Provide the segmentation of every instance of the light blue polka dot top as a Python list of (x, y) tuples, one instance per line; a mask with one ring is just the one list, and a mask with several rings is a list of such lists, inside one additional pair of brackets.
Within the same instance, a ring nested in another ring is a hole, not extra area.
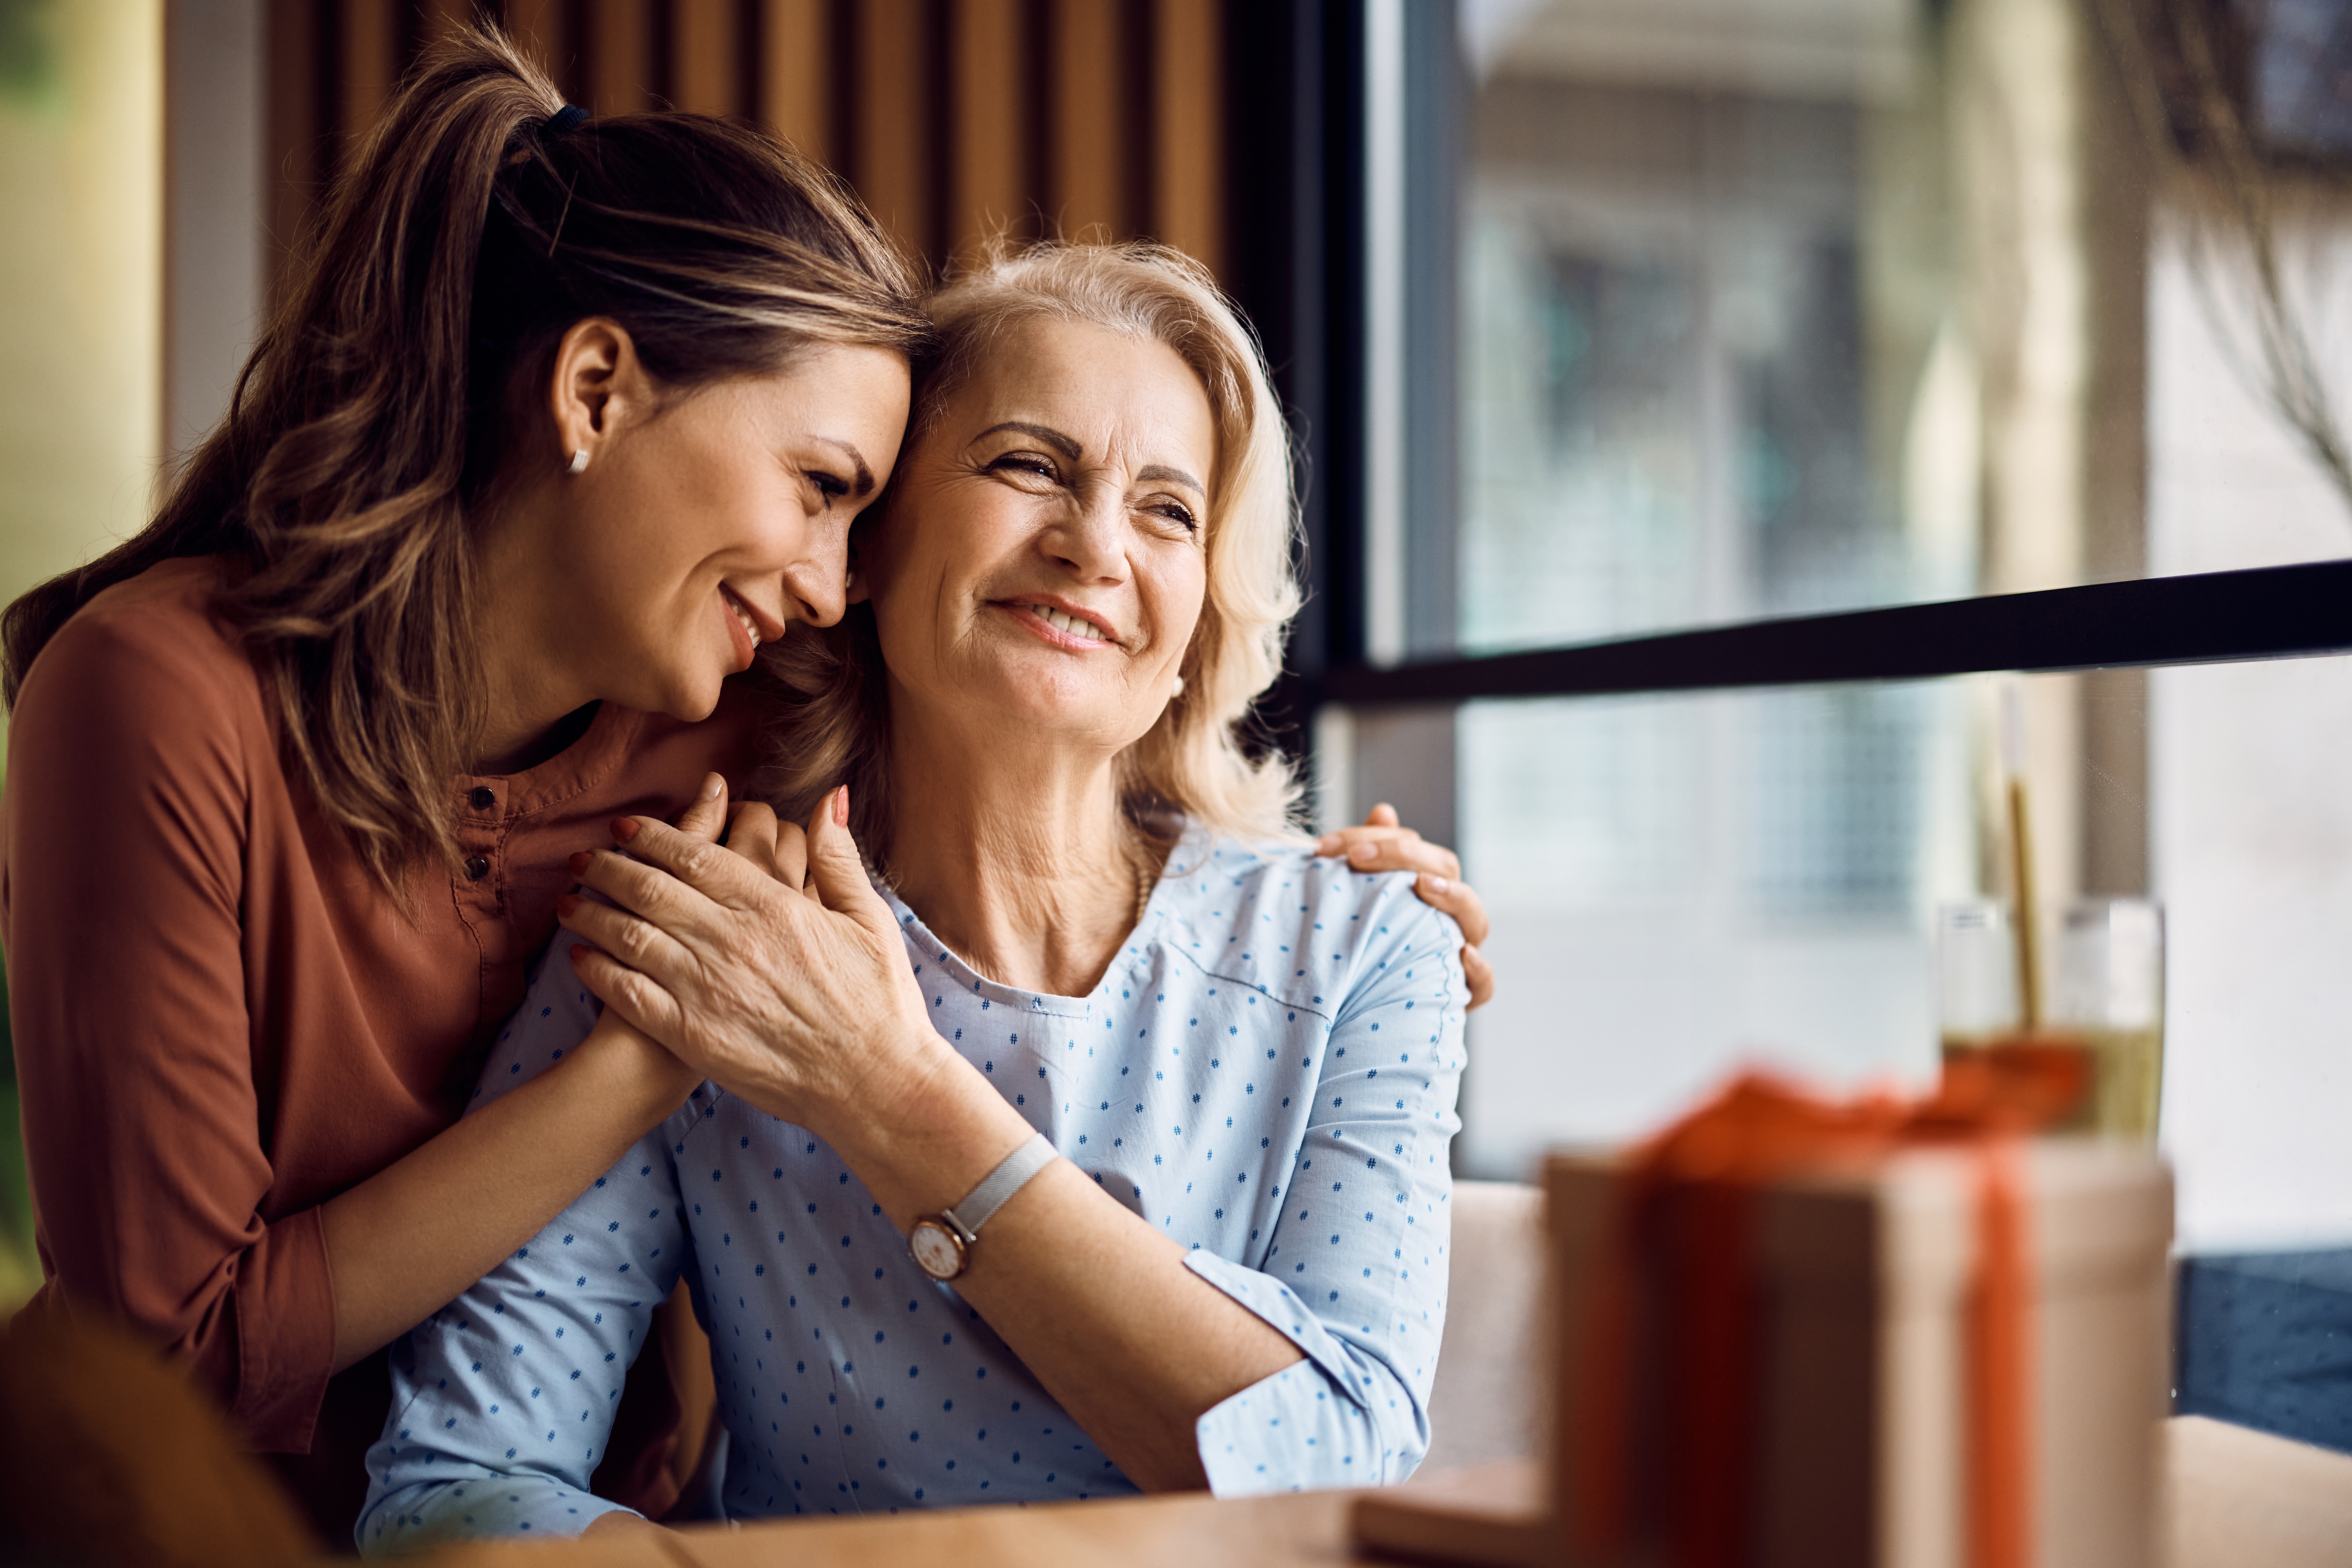
[[(1223, 1495), (1398, 1480), (1420, 1460), (1447, 1290), (1448, 1171), (1466, 995), (1455, 925), (1415, 898), (1409, 875), (1364, 876), (1299, 848), (1213, 841), (1196, 828), (1179, 843), (1135, 932), (1090, 997), (1040, 995), (982, 979), (891, 898), (938, 1029), (1083, 1172), (1189, 1250), (1189, 1266), (1296, 1343), (1306, 1360), (1234, 1395), (1199, 1418), (1198, 1448), (1213, 1489)], [(627, 1369), (645, 1343), (650, 1313), (684, 1273), (711, 1343), (720, 1416), (730, 1438), (722, 1496), (733, 1518), (1118, 1496), (1136, 1489), (952, 1289), (924, 1276), (861, 1182), (824, 1142), (707, 1084), (523, 1248), (393, 1349), (394, 1397), (356, 1537), (364, 1555), (385, 1555), (452, 1536), (575, 1534), (614, 1506), (589, 1493)], [(560, 952), (546, 959), (486, 1068), (478, 1107), (543, 1070), (588, 1032), (596, 1007)]]

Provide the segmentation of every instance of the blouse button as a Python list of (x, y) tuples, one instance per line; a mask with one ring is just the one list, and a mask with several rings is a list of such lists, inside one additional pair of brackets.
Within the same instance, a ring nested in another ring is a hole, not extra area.
[(488, 874), (489, 864), (486, 858), (476, 856), (467, 858), (464, 868), (469, 880), (479, 880)]
[(494, 808), (498, 801), (494, 790), (486, 786), (477, 786), (471, 791), (469, 798), (471, 806), (476, 810), (486, 811)]

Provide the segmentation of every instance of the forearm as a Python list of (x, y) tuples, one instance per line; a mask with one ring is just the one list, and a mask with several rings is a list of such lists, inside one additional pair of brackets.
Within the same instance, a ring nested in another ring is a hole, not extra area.
[(398, 1162), (322, 1206), (321, 1216), (331, 1272), (335, 1314), (334, 1364), (338, 1372), (387, 1343), (459, 1294), (529, 1238), (610, 1166), (628, 1145), (676, 1110), (698, 1080), (665, 1051), (617, 1020), (599, 1026), (557, 1067), (463, 1120)]
[[(1201, 1415), (1302, 1357), (1296, 1345), (1185, 1266), (1183, 1249), (1112, 1198), (1067, 1161), (1057, 1161), (1031, 1180), (991, 1218), (956, 1289), (1125, 1474), (1146, 1490), (1199, 1489), (1206, 1484), (1195, 1428)], [(1032, 1132), (1027, 1123), (970, 1065), (942, 1049), (916, 1085), (866, 1101), (895, 1106), (892, 1115), (844, 1115), (826, 1132), (903, 1234), (919, 1216), (955, 1204)]]
[(1111, 1198), (1070, 1163), (1060, 1160), (1035, 1177), (992, 1218), (958, 1289), (1120, 1469), (1145, 1490), (1198, 1489), (1207, 1485), (1195, 1427), (1202, 1414), (1303, 1358), (1296, 1345), (1184, 1266), (1184, 1249)]

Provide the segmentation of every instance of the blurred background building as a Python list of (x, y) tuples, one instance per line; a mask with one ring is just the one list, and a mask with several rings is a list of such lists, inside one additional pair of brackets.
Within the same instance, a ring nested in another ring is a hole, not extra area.
[[(1689, 629), (2352, 555), (2352, 474), (2327, 443), (2352, 381), (2352, 22), (2327, 0), (509, 0), (488, 7), (595, 113), (665, 106), (760, 119), (849, 178), (908, 248), (944, 269), (992, 234), (1163, 238), (1212, 266), (1262, 329), (1306, 457), (1308, 605), (1268, 732), (1312, 755), (1318, 813), (1334, 821), (1383, 798), (1464, 855), (1494, 911), (1501, 996), (1474, 1019), (1460, 1168), (1516, 1175), (1546, 1141), (1626, 1137), (1675, 1110), (1738, 1060), (1761, 1058), (1830, 1085), (1925, 1078), (1936, 1060), (1932, 913), (1939, 901), (2003, 891), (1992, 718), (2004, 682), (2023, 690), (2043, 892), (2154, 895), (2171, 921), (2164, 1138), (2182, 1171), (2182, 1239), (2205, 1249), (2352, 1240), (2352, 658), (2281, 658), (2258, 637), (2199, 664), (2147, 668), (2127, 615), (2093, 672), (2007, 675), (1998, 659), (1937, 662), (1927, 621), (1894, 621), (1886, 665), (1770, 689), (1709, 655), (1665, 677), (1666, 636)], [(0, 590), (12, 595), (142, 522), (173, 464), (213, 424), (320, 193), (425, 42), (470, 7), (396, 0), (0, 0)], [(1484, 658), (1610, 640), (1650, 674), (1494, 697)], [(21, 1172), (0, 1160), (0, 1226), (26, 1235)]]

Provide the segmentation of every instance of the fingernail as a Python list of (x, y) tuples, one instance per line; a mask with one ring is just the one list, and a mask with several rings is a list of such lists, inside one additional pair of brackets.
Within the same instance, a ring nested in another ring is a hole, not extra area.
[(634, 819), (626, 817), (616, 817), (610, 825), (612, 835), (617, 841), (625, 843), (632, 841), (638, 834), (639, 826)]
[(578, 897), (568, 894), (559, 898), (554, 908), (560, 920), (570, 918), (579, 906), (580, 900)]
[(575, 878), (582, 877), (593, 863), (593, 855), (584, 851), (572, 854), (568, 862), (569, 868)]
[(707, 777), (702, 785), (699, 796), (701, 800), (707, 801), (718, 798), (724, 793), (726, 787), (724, 778), (713, 773)]
[(1331, 856), (1337, 854), (1339, 848), (1338, 835), (1324, 835), (1318, 842), (1318, 855), (1322, 856)]
[(849, 788), (845, 784), (836, 790), (833, 811), (833, 820), (836, 826), (846, 826), (849, 814)]
[(579, 960), (590, 952), (591, 949), (583, 944), (573, 944), (569, 951), (569, 956), (576, 964)]
[(1424, 874), (1422, 879), (1424, 892), (1442, 897), (1447, 892), (1450, 885), (1446, 878), (1432, 874)]
[(1360, 862), (1370, 862), (1378, 857), (1378, 847), (1370, 843), (1359, 843), (1350, 849), (1349, 858), (1352, 860)]

